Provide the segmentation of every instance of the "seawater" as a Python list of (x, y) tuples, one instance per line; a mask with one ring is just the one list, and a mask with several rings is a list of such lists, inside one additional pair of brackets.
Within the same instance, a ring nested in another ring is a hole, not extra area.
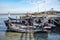
[[(8, 14), (4, 15), (6, 14), (1, 15), (0, 13), (0, 40), (60, 40), (60, 33), (55, 32), (43, 33), (22, 33), (10, 32), (6, 32), (7, 28), (4, 23), (4, 20), (8, 19)], [(20, 17), (18, 16), (22, 16), (20, 15), (16, 14), (18, 15), (12, 15), (10, 16), (14, 18), (17, 16)]]

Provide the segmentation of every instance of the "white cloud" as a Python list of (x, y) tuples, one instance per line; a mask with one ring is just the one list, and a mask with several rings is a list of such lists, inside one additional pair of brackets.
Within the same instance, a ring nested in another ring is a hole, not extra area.
[[(45, 8), (46, 10), (49, 10), (49, 9), (54, 8), (55, 10), (60, 10), (60, 2), (57, 1), (57, 0), (38, 0), (38, 1), (35, 1), (33, 0), (33, 1), (32, 0), (28, 0), (26, 1), (26, 0), (22, 1), (22, 2), (19, 2), (15, 4), (0, 4), (0, 12), (8, 12), (10, 10), (11, 12), (27, 12), (28, 11), (28, 12), (33, 12), (39, 10), (37, 9), (38, 5), (37, 4), (39, 4), (39, 9), (40, 11), (45, 11)], [(38, 3), (36, 4), (36, 3)], [(26, 5), (28, 5), (26, 6)], [(30, 6), (29, 6), (30, 5)], [(28, 7), (27, 7), (28, 6)]]
[[(57, 9), (59, 10), (60, 9), (60, 5), (59, 6), (60, 2), (58, 2), (57, 0), (42, 0), (41, 2), (45, 1), (44, 3), (42, 3), (39, 5), (39, 9), (40, 11), (50, 10), (51, 8), (54, 8), (56, 11)], [(36, 5), (36, 9), (37, 9), (38, 5)], [(59, 8), (59, 9), (58, 8)]]

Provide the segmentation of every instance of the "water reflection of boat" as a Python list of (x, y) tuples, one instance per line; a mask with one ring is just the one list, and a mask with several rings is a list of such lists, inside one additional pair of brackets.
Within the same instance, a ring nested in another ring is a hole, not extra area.
[(33, 40), (34, 38), (33, 33), (20, 33), (10, 32), (6, 32), (6, 36), (7, 40)]
[(19, 40), (20, 38), (21, 33), (20, 35), (20, 33), (8, 32), (4, 33), (6, 34), (6, 39), (9, 40)]
[(37, 40), (48, 40), (48, 33), (34, 33), (34, 39)]
[(53, 29), (51, 28), (56, 26), (55, 25), (50, 23), (48, 23), (48, 18), (44, 16), (42, 17), (23, 17), (19, 19), (18, 20), (16, 16), (16, 20), (15, 18), (10, 18), (9, 16), (9, 19), (5, 21), (4, 21), (6, 25), (8, 30), (10, 31), (21, 32), (37, 32), (41, 31), (46, 32), (48, 28), (49, 29)]

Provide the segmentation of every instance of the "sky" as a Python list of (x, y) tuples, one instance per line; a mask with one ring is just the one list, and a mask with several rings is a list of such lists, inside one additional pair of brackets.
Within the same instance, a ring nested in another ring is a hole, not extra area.
[(38, 12), (39, 9), (39, 12), (44, 11), (52, 10), (50, 9), (53, 8), (55, 10), (60, 11), (60, 0), (0, 0), (0, 13), (9, 13), (7, 12), (14, 13), (21, 13), (34, 12)]

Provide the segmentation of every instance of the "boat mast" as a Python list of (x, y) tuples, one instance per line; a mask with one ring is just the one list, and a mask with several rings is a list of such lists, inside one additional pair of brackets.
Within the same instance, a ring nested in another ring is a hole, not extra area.
[[(51, 10), (52, 14), (54, 14), (54, 11), (52, 7)], [(54, 23), (54, 17), (52, 21), (53, 21), (53, 25)]]
[(31, 0), (31, 2), (32, 4), (37, 6), (37, 10), (39, 14), (39, 12), (40, 4), (45, 3), (45, 1), (39, 2), (41, 1), (34, 2)]

